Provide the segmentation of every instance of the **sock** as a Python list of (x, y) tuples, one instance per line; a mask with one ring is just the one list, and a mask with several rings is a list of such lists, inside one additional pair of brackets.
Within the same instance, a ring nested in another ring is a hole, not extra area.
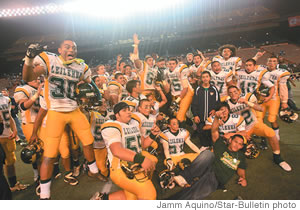
[(104, 192), (102, 199), (103, 200), (109, 200), (109, 194), (105, 193)]
[(37, 181), (39, 176), (39, 174), (38, 169), (33, 169), (34, 177), (34, 181)]
[(54, 163), (53, 175), (55, 175), (59, 173), (60, 172), (59, 169), (59, 163), (57, 162)]
[(17, 182), (16, 177), (17, 176), (11, 176), (13, 177), (8, 177), (10, 187), (14, 187)]
[(98, 173), (99, 170), (98, 170), (95, 159), (94, 161), (90, 162), (88, 162), (88, 166), (90, 171), (93, 173)]
[(276, 138), (277, 136), (278, 142), (280, 140), (279, 129), (279, 127), (275, 128), (272, 129), (275, 131)]
[(73, 161), (74, 167), (78, 167), (80, 165), (79, 160), (80, 159), (75, 160), (74, 158)]
[(284, 161), (281, 157), (279, 152), (279, 154), (274, 154), (273, 152), (273, 159), (276, 164), (279, 164)]
[(50, 198), (50, 191), (51, 183), (51, 179), (47, 179), (49, 180), (41, 180), (40, 187), (41, 192), (40, 193), (40, 197), (41, 199)]

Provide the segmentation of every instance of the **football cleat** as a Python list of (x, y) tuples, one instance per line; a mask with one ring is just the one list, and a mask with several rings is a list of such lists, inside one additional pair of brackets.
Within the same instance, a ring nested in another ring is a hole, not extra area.
[(64, 182), (68, 183), (70, 185), (74, 186), (78, 184), (79, 182), (76, 177), (74, 177), (72, 172), (70, 172), (64, 176)]
[(30, 185), (26, 184), (22, 184), (18, 181), (15, 185), (16, 186), (10, 187), (11, 192), (19, 191), (27, 189), (27, 187)]
[(139, 182), (144, 182), (148, 180), (149, 179), (151, 179), (149, 174), (147, 174), (143, 168), (142, 168), (140, 164), (138, 164), (126, 161), (121, 160), (120, 164), (121, 166), (121, 168), (129, 180), (130, 179), (135, 179)]
[(173, 189), (175, 186), (174, 178), (175, 174), (174, 172), (168, 170), (164, 170), (159, 174), (160, 186), (164, 189)]
[(40, 140), (37, 141), (32, 144), (31, 144), (22, 149), (21, 154), (21, 158), (24, 163), (31, 164), (36, 162), (37, 160), (38, 159), (42, 157), (43, 151), (43, 142)]
[(295, 122), (298, 118), (298, 114), (296, 113), (292, 110), (288, 108), (283, 110), (282, 109), (279, 113), (279, 116), (284, 122), (291, 123)]
[(108, 181), (108, 178), (104, 176), (100, 173), (99, 172), (97, 173), (93, 173), (89, 171), (88, 170), (88, 175), (89, 177), (97, 179), (101, 181), (106, 182)]

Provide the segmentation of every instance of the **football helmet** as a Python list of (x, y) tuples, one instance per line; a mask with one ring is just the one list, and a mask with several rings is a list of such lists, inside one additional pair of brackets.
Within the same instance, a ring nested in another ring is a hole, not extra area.
[(35, 163), (38, 159), (42, 157), (43, 151), (43, 142), (41, 140), (37, 140), (39, 141), (32, 143), (34, 144), (29, 144), (29, 145), (22, 149), (21, 154), (21, 158), (24, 163), (30, 164)]
[(135, 179), (139, 182), (144, 182), (151, 178), (150, 177), (150, 173), (149, 176), (141, 166), (140, 164), (135, 163), (121, 160), (120, 162), (121, 168), (129, 180), (130, 179)]
[(289, 108), (282, 110), (279, 112), (279, 116), (284, 122), (291, 123), (295, 122), (298, 118), (298, 114), (294, 112), (294, 111)]
[(98, 99), (98, 95), (97, 90), (96, 92), (94, 88), (91, 84), (85, 83), (81, 83), (83, 84), (78, 85), (76, 89), (76, 97), (78, 104), (88, 111), (93, 110), (102, 105), (102, 101), (99, 101)]
[(185, 158), (184, 158), (180, 160), (177, 165), (179, 169), (180, 168), (182, 170), (183, 170), (187, 167), (191, 165), (191, 161), (189, 159)]
[(264, 85), (262, 83), (258, 89), (256, 89), (255, 93), (256, 99), (257, 97), (258, 104), (262, 104), (263, 103), (265, 98), (269, 96), (270, 92), (269, 94), (270, 89)]
[(176, 117), (178, 110), (179, 112), (179, 108), (180, 108), (178, 103), (177, 103), (174, 101), (173, 101), (170, 106), (170, 111), (174, 117), (175, 115)]
[(174, 179), (175, 173), (171, 171), (167, 170), (163, 170), (163, 171), (159, 173), (160, 186), (164, 189), (168, 189), (166, 188), (172, 189), (176, 186), (175, 185)]
[(250, 140), (247, 144), (245, 148), (245, 152), (244, 153), (246, 157), (246, 158), (250, 159), (254, 159), (258, 157), (260, 153), (260, 152), (256, 144), (253, 140)]
[(169, 117), (164, 114), (164, 113), (161, 112), (158, 114), (162, 116), (162, 119), (161, 120), (157, 120), (156, 123), (156, 124), (160, 129), (162, 131), (166, 130), (168, 127), (168, 123)]

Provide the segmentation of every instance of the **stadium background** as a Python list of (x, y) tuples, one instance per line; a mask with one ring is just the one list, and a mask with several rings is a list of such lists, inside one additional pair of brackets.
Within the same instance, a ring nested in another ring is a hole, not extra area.
[[(237, 55), (245, 59), (254, 56), (259, 49), (268, 51), (258, 63), (264, 64), (270, 54), (281, 55), (290, 61), (294, 70), (300, 71), (300, 26), (293, 27), (289, 21), (292, 17), (300, 15), (300, 3), (296, 0), (281, 1), (277, 0), (255, 0), (251, 1), (225, 0), (197, 1), (187, 0), (181, 2), (177, 5), (170, 3), (170, 8), (160, 9), (160, 1), (155, 1), (158, 12), (120, 17), (120, 13), (126, 12), (126, 7), (122, 10), (112, 10), (110, 18), (98, 16), (90, 16), (82, 14), (68, 14), (57, 12), (43, 15), (33, 14), (28, 16), (0, 17), (1, 34), (0, 55), (0, 88), (9, 87), (12, 92), (20, 78), (22, 59), (29, 44), (39, 42), (48, 46), (49, 51), (55, 52), (60, 41), (66, 37), (72, 38), (78, 43), (78, 57), (82, 58), (92, 67), (102, 63), (108, 63), (114, 66), (118, 53), (128, 58), (128, 52), (132, 52), (132, 33), (138, 33), (141, 40), (140, 51), (143, 58), (146, 54), (157, 53), (163, 57), (184, 55), (189, 52), (194, 52), (197, 48), (211, 58), (215, 54), (219, 46), (228, 43), (236, 45), (238, 49)], [(229, 185), (230, 190), (226, 193), (219, 191), (212, 194), (208, 199), (232, 199), (240, 194), (244, 199), (300, 199), (299, 161), (300, 162), (299, 150), (300, 129), (299, 120), (291, 125), (280, 121), (281, 137), (281, 145), (284, 156), (294, 169), (291, 173), (286, 173), (269, 161), (272, 157), (269, 151), (264, 151), (257, 160), (248, 160), (249, 167), (247, 171), (248, 187), (242, 188), (235, 184), (236, 180), (232, 180)], [(103, 184), (81, 175), (79, 179), (80, 183), (77, 187), (67, 186), (61, 179), (54, 182), (52, 188), (52, 199), (87, 199), (96, 191), (103, 188)], [(43, 5), (45, 1), (32, 0), (28, 1), (17, 1), (1, 0), (0, 9), (9, 8), (23, 8)], [(16, 166), (19, 179), (24, 183), (32, 183), (32, 173), (29, 166), (18, 161)], [(14, 193), (14, 199), (37, 199), (34, 193), (34, 188), (32, 187), (25, 191)], [(300, 83), (296, 82), (297, 87), (293, 89), (295, 102), (300, 105)], [(162, 191), (158, 193), (158, 199), (166, 198), (174, 192)], [(100, 15), (105, 9), (101, 4), (97, 4)], [(58, 4), (63, 1), (46, 1), (48, 3)], [(115, 190), (115, 186), (106, 185), (105, 188)], [(20, 147), (18, 147), (17, 157), (19, 157)], [(129, 1), (127, 6), (132, 6)]]

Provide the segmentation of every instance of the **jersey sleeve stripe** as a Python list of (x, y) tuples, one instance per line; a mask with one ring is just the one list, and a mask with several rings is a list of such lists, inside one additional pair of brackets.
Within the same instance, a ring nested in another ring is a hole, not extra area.
[(46, 71), (48, 74), (49, 76), (50, 68), (50, 63), (49, 58), (45, 52), (43, 52), (39, 54), (39, 57), (43, 60), (47, 67), (47, 71)]
[(22, 92), (27, 96), (28, 99), (30, 97), (28, 91), (24, 89), (20, 88), (16, 88), (15, 93)]
[(183, 65), (179, 70), (180, 74), (186, 67), (187, 69), (187, 65)]
[(102, 123), (101, 130), (102, 131), (107, 128), (113, 128), (118, 129), (122, 137), (122, 129), (120, 125), (114, 122), (107, 122), (103, 124)]
[(44, 87), (45, 97), (44, 96), (46, 103), (48, 111), (50, 108), (50, 101), (47, 93), (49, 93), (49, 84), (48, 79), (45, 79)]

